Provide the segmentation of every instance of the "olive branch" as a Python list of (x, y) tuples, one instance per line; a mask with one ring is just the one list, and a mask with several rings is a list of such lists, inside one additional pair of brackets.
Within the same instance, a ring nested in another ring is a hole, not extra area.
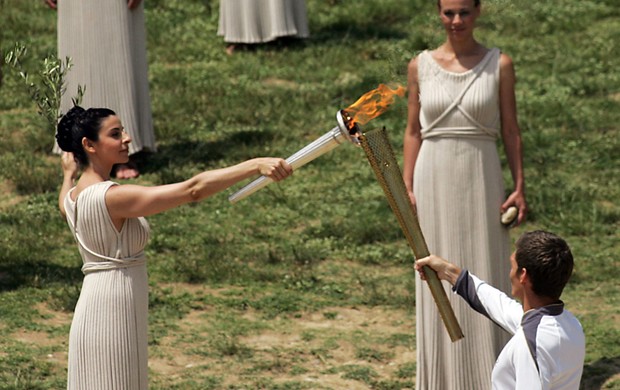
[[(5, 57), (5, 63), (10, 67), (16, 70), (23, 81), (29, 93), (31, 98), (37, 106), (38, 112), (46, 121), (48, 129), (53, 133), (55, 133), (58, 120), (62, 115), (60, 108), (61, 98), (66, 91), (65, 81), (65, 77), (72, 66), (71, 57), (66, 57), (64, 61), (52, 55), (48, 55), (43, 61), (40, 68), (32, 75), (27, 72), (23, 64), (23, 61), (27, 54), (27, 50), (26, 46), (18, 42), (15, 45), (13, 50), (8, 51)], [(79, 105), (83, 97), (86, 88), (78, 84), (77, 90), (77, 94), (72, 100), (74, 105)]]

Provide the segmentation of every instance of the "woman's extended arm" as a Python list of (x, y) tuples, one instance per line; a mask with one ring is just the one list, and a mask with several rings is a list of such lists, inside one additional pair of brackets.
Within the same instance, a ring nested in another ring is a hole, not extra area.
[(264, 175), (276, 181), (283, 180), (292, 173), (292, 168), (284, 159), (264, 157), (252, 159), (232, 166), (203, 172), (185, 181), (167, 185), (148, 187), (136, 185), (120, 185), (111, 187), (106, 194), (106, 203), (112, 219), (116, 221), (129, 218), (153, 215), (187, 203), (199, 201), (225, 189), (245, 179), (257, 174)]
[(517, 224), (524, 222), (528, 210), (525, 195), (525, 187), (522, 158), (522, 147), (521, 134), (517, 119), (515, 89), (516, 77), (512, 61), (509, 56), (502, 54), (500, 58), (500, 109), (502, 136), (505, 150), (514, 185), (514, 190), (502, 205), (500, 211), (504, 212), (509, 206), (514, 205), (519, 209), (519, 212)]
[(403, 145), (403, 180), (414, 208), (416, 204), (413, 192), (413, 179), (416, 161), (418, 156), (422, 141), (420, 132), (419, 111), (420, 113), (419, 87), (417, 77), (417, 58), (413, 58), (409, 63), (408, 68), (408, 107), (407, 124), (404, 136)]

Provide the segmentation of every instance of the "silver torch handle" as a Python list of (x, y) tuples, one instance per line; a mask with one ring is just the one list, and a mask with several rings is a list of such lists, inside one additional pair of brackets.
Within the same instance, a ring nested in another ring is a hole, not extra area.
[[(350, 140), (348, 134), (342, 130), (340, 126), (337, 126), (332, 129), (285, 160), (292, 166), (293, 171), (333, 149), (345, 141)], [(231, 203), (235, 203), (243, 199), (273, 182), (273, 180), (265, 176), (260, 177), (243, 187), (228, 198)]]

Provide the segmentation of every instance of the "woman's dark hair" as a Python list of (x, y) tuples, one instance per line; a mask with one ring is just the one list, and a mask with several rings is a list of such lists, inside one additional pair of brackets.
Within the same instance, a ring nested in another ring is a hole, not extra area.
[(64, 151), (73, 153), (78, 162), (84, 166), (88, 166), (88, 159), (82, 145), (82, 139), (85, 137), (94, 142), (98, 141), (98, 134), (104, 119), (115, 114), (115, 112), (106, 108), (90, 108), (86, 110), (79, 106), (74, 106), (62, 117), (57, 127), (56, 139), (60, 148)]

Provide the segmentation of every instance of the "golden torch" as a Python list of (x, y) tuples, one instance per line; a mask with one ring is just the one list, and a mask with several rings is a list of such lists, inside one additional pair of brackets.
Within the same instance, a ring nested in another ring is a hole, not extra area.
[[(372, 168), (387, 198), (389, 204), (396, 217), (409, 245), (413, 251), (416, 260), (430, 255), (420, 227), (418, 219), (410, 200), (385, 129), (378, 130), (372, 130), (360, 136), (360, 141)], [(432, 268), (425, 266), (424, 270), (430, 290), (437, 306), (441, 317), (452, 341), (455, 342), (464, 337), (444, 289), (436, 273)]]

